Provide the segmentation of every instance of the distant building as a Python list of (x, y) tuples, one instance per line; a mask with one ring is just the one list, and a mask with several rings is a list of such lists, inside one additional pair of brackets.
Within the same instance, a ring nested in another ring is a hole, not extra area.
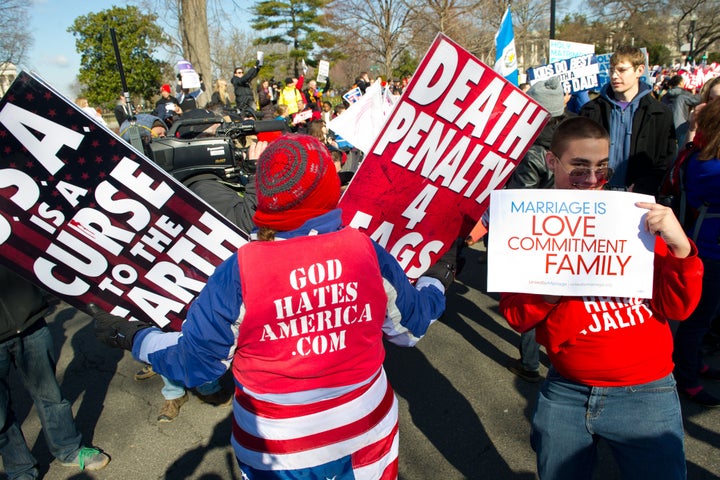
[(0, 63), (0, 96), (4, 96), (7, 91), (17, 76), (17, 71), (16, 66), (11, 63)]

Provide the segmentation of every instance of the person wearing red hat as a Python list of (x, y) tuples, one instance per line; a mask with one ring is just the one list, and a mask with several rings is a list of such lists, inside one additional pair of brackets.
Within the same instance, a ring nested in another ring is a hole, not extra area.
[(134, 358), (150, 363), (155, 370), (190, 387), (217, 378), (231, 367), (236, 381), (232, 441), (243, 478), (348, 478), (391, 479), (398, 476), (398, 403), (383, 368), (384, 354), (383, 337), (398, 345), (413, 346), (445, 309), (444, 293), (454, 279), (455, 252), (448, 253), (412, 286), (397, 261), (366, 235), (341, 223), (339, 178), (327, 149), (315, 138), (303, 135), (286, 135), (265, 146), (260, 143), (256, 182), (257, 209), (253, 219), (258, 228), (256, 240), (244, 245), (215, 270), (189, 310), (181, 332), (167, 333), (139, 322), (128, 322), (88, 305), (88, 310), (96, 319), (96, 335), (108, 345), (132, 350)]
[(160, 118), (167, 123), (172, 123), (172, 121), (175, 116), (182, 115), (182, 110), (179, 102), (176, 97), (171, 95), (172, 90), (170, 84), (163, 84), (160, 89), (161, 98), (157, 100), (153, 114), (154, 115)]

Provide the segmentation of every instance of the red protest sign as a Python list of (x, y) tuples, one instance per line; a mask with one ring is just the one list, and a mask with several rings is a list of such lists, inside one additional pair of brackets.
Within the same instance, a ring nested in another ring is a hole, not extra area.
[(216, 266), (243, 244), (247, 235), (189, 191), (166, 172), (128, 145), (112, 132), (94, 122), (76, 106), (32, 74), (21, 73), (0, 102), (0, 263), (82, 310), (90, 301), (119, 316), (153, 322), (159, 326), (179, 330), (187, 309)]
[(416, 278), (435, 262), (456, 238), (466, 236), (487, 209), (490, 191), (501, 187), (548, 120), (549, 114), (529, 97), (444, 35), (440, 34), (434, 41), (341, 200), (344, 223), (364, 231), (396, 257), (410, 278)]

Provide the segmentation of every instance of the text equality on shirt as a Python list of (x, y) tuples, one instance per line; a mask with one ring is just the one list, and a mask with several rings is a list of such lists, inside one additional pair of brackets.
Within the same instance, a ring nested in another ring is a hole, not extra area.
[(367, 233), (397, 259), (410, 278), (417, 278), (443, 253), (456, 238), (466, 236), (487, 207), (490, 191), (503, 185), (548, 119), (548, 113), (526, 95), (445, 36), (438, 35), (362, 164), (341, 201), (344, 222)]

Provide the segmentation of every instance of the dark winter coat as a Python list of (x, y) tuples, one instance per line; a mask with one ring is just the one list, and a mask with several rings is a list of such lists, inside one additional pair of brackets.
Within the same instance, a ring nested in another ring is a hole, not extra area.
[[(676, 155), (677, 149), (673, 117), (668, 107), (656, 100), (650, 95), (645, 95), (639, 99), (632, 123), (630, 145), (625, 183), (626, 188), (634, 184), (633, 192), (655, 195), (666, 171), (672, 163)], [(603, 95), (583, 105), (580, 115), (591, 118), (604, 126), (611, 133), (610, 122), (612, 108), (619, 108)], [(611, 138), (611, 143), (619, 140)]]
[(30, 329), (45, 325), (43, 317), (48, 309), (48, 305), (40, 289), (34, 285), (5, 267), (0, 265), (0, 341), (4, 341)]

